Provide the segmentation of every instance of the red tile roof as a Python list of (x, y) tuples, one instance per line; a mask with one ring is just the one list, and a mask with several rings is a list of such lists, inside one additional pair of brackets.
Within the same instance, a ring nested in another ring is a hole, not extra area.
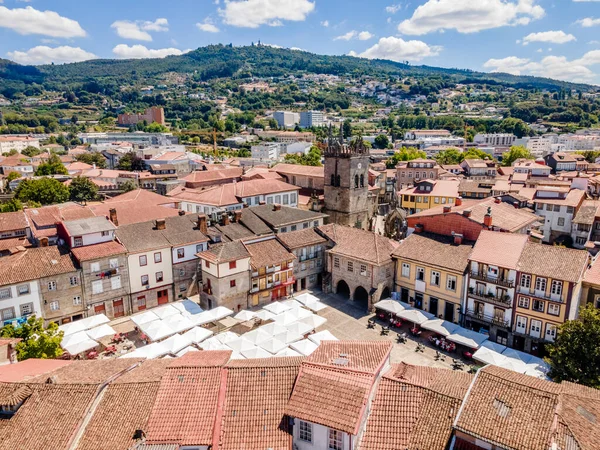
[(110, 217), (110, 209), (116, 208), (118, 224), (119, 226), (143, 222), (175, 216), (179, 215), (179, 211), (173, 206), (174, 200), (145, 190), (135, 190), (115, 197), (104, 202), (88, 206), (95, 216)]
[(267, 266), (278, 265), (296, 259), (294, 255), (287, 250), (275, 237), (257, 242), (243, 242), (246, 249), (251, 256), (250, 262), (252, 267), (257, 270)]
[(26, 229), (29, 225), (25, 215), (23, 211), (12, 212), (0, 213), (0, 232), (5, 232), (17, 230), (21, 230)]
[(37, 359), (28, 359), (17, 363), (0, 366), (0, 382), (23, 382), (35, 377), (46, 374), (46, 375), (64, 366), (71, 364), (71, 361), (65, 360)]
[(529, 238), (527, 235), (498, 232), (483, 230), (478, 239), (469, 258), (470, 260), (478, 262), (516, 270), (520, 256)]
[(109, 242), (74, 248), (71, 251), (75, 257), (79, 262), (99, 259), (120, 254), (124, 254), (128, 252), (123, 245), (116, 241), (109, 241)]
[(47, 247), (29, 248), (14, 254), (0, 258), (0, 285), (8, 285), (41, 278), (62, 274), (76, 272), (78, 268), (70, 253), (64, 249), (55, 246)]

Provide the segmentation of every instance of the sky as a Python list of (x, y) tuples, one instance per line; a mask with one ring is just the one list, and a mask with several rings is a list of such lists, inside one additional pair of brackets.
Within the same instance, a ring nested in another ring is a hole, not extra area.
[(248, 45), (253, 42), (304, 50), (319, 54), (352, 55), (367, 58), (380, 58), (441, 67), (462, 68), (488, 72), (498, 71), (516, 74), (543, 76), (562, 80), (600, 84), (600, 0), (170, 0), (0, 0), (0, 56), (23, 64), (67, 63), (97, 58), (145, 58), (178, 54), (210, 44)]

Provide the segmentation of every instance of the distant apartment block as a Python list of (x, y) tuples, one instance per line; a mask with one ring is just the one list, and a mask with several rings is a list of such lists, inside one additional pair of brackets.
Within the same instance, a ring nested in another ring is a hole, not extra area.
[(298, 113), (287, 111), (278, 111), (273, 113), (273, 118), (277, 121), (279, 128), (293, 128), (300, 121), (300, 117)]
[(324, 114), (320, 111), (306, 111), (300, 113), (300, 127), (302, 128), (319, 127), (325, 125)]
[(502, 133), (484, 134), (480, 133), (474, 136), (474, 143), (478, 145), (496, 146), (503, 147), (509, 147), (513, 145), (516, 139), (515, 135), (508, 133)]
[(0, 154), (7, 153), (14, 149), (20, 153), (23, 150), (29, 146), (40, 148), (40, 143), (39, 139), (28, 136), (0, 136)]
[(161, 125), (166, 125), (164, 111), (162, 107), (152, 107), (145, 110), (143, 114), (136, 113), (130, 114), (118, 114), (118, 126), (126, 126), (135, 125), (141, 122), (146, 121), (148, 124), (153, 123), (157, 123)]

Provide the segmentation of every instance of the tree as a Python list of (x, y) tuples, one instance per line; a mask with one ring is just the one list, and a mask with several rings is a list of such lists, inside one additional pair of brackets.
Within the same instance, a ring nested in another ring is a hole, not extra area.
[(80, 154), (74, 157), (76, 160), (90, 165), (94, 165), (95, 164), (97, 168), (102, 169), (106, 168), (106, 160), (102, 154), (98, 152), (88, 152), (86, 153)]
[(511, 166), (516, 160), (520, 159), (524, 159), (533, 160), (535, 159), (531, 153), (526, 147), (522, 146), (512, 146), (509, 151), (503, 154), (502, 159), (502, 166)]
[(21, 175), (20, 173), (15, 171), (11, 171), (7, 176), (7, 182), (9, 183), (21, 177)]
[(129, 152), (124, 155), (119, 161), (118, 166), (117, 164), (117, 169), (127, 171), (141, 171), (145, 169), (145, 164), (142, 158), (138, 157), (135, 153)]
[(302, 165), (313, 166), (321, 166), (321, 153), (320, 149), (316, 146), (312, 146), (309, 150), (307, 154), (287, 154), (285, 157), (285, 161), (290, 163)]
[(126, 182), (121, 185), (121, 190), (126, 193), (127, 192), (128, 192), (139, 189), (138, 185), (132, 180), (127, 180)]
[(463, 160), (466, 159), (484, 159), (493, 160), (493, 157), (489, 154), (482, 150), (476, 148), (473, 148), (469, 149), (465, 152), (463, 152)]
[(351, 121), (349, 120), (345, 120), (343, 124), (343, 130), (342, 130), (344, 138), (348, 138), (352, 136), (352, 128)]
[(456, 149), (451, 148), (444, 151), (439, 152), (435, 159), (441, 165), (447, 165), (460, 164), (464, 159), (464, 155), (461, 151)]
[(44, 176), (61, 174), (64, 175), (69, 175), (67, 170), (60, 159), (57, 155), (52, 155), (48, 160), (48, 161), (39, 165), (35, 173), (36, 176)]
[(7, 212), (14, 212), (22, 210), (22, 202), (17, 199), (14, 199), (14, 198), (1, 205), (0, 206), (0, 212), (4, 213)]
[(98, 192), (98, 187), (89, 179), (85, 177), (78, 176), (73, 178), (69, 187), (70, 195), (70, 199), (74, 201), (81, 202), (85, 202), (93, 200), (97, 198)]
[(549, 375), (555, 382), (569, 381), (600, 389), (600, 345), (600, 309), (595, 308), (593, 304), (589, 304), (585, 307), (580, 309), (580, 316), (578, 320), (571, 320), (566, 322), (558, 327), (555, 342), (546, 346), (550, 356), (547, 359), (551, 368)]
[(33, 157), (38, 155), (42, 153), (42, 152), (39, 148), (32, 146), (27, 146), (26, 148), (21, 151), (21, 154), (28, 157)]
[(5, 338), (20, 338), (21, 342), (16, 345), (17, 357), (19, 361), (31, 358), (50, 359), (58, 358), (62, 355), (63, 351), (60, 345), (64, 334), (54, 322), (50, 323), (47, 328), (44, 328), (44, 320), (31, 315), (26, 322), (16, 327), (11, 324), (3, 327), (0, 331), (0, 335)]
[(389, 144), (389, 140), (387, 136), (382, 134), (380, 134), (374, 139), (374, 143), (377, 149), (387, 149)]
[(15, 190), (14, 198), (24, 202), (33, 201), (45, 205), (56, 203), (62, 203), (68, 201), (70, 195), (69, 190), (64, 184), (57, 180), (52, 178), (43, 177), (38, 179), (29, 179), (23, 180)]
[(18, 154), (19, 153), (16, 149), (12, 149), (8, 152), (3, 153), (3, 156), (13, 156)]
[(389, 170), (395, 168), (397, 164), (401, 161), (408, 161), (416, 159), (426, 159), (427, 157), (426, 153), (417, 149), (413, 147), (406, 148), (406, 147), (395, 153), (392, 157), (386, 161), (386, 166)]
[(592, 150), (588, 151), (579, 151), (575, 153), (580, 154), (584, 156), (586, 161), (591, 164), (595, 163), (596, 159), (600, 158), (600, 151), (597, 151)]

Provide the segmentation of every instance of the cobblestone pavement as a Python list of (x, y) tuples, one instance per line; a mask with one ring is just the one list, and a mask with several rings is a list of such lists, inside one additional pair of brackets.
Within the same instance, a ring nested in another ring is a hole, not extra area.
[[(431, 346), (427, 340), (413, 337), (408, 331), (409, 327), (405, 324), (399, 332), (406, 332), (408, 336), (406, 343), (400, 345), (396, 342), (398, 331), (391, 330), (388, 336), (381, 336), (381, 322), (377, 323), (375, 329), (367, 329), (368, 319), (374, 315), (356, 306), (352, 302), (334, 294), (326, 294), (315, 290), (312, 294), (320, 298), (323, 303), (330, 307), (318, 312), (319, 315), (326, 318), (327, 322), (316, 330), (319, 331), (327, 329), (336, 337), (341, 340), (388, 340), (395, 343), (390, 357), (392, 363), (406, 362), (410, 364), (444, 368), (452, 368), (452, 358), (459, 358), (456, 354), (439, 353), (445, 355), (445, 360), (440, 359), (436, 360), (436, 348)], [(425, 351), (419, 352), (415, 351), (418, 343), (422, 343)], [(466, 364), (464, 370), (469, 370)], [(463, 361), (467, 364), (474, 363)]]

